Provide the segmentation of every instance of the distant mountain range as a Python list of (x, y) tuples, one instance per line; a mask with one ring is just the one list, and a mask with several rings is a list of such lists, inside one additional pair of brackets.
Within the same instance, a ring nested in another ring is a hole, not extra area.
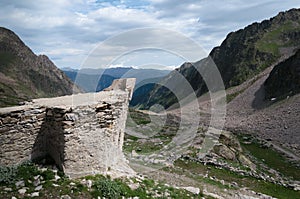
[[(265, 20), (260, 23), (254, 23), (240, 30), (228, 34), (226, 38), (220, 46), (216, 47), (210, 52), (209, 57), (194, 63), (185, 63), (177, 69), (161, 80), (162, 85), (156, 84), (149, 92), (147, 100), (141, 100), (141, 102), (137, 103), (137, 107), (148, 109), (154, 104), (160, 104), (167, 108), (177, 103), (179, 99), (168, 89), (163, 86), (170, 84), (177, 84), (173, 87), (180, 87), (183, 83), (176, 74), (181, 74), (190, 84), (197, 96), (200, 96), (208, 91), (206, 84), (201, 75), (197, 72), (196, 68), (205, 70), (206, 64), (211, 59), (213, 60), (220, 72), (226, 89), (239, 85), (255, 76), (269, 67), (277, 64), (281, 61), (293, 55), (300, 46), (300, 9), (292, 9), (288, 11), (279, 13), (278, 15), (268, 20)], [(274, 91), (278, 89), (276, 96), (280, 95), (290, 89), (300, 87), (299, 81), (289, 81), (289, 83), (280, 83), (272, 84), (277, 81), (284, 81), (290, 78), (295, 79), (295, 75), (284, 71), (286, 67), (282, 66), (277, 66), (271, 74), (275, 78), (266, 82), (266, 87)], [(188, 91), (180, 91), (185, 93), (180, 95), (184, 97), (189, 95)], [(272, 96), (271, 93), (268, 97)], [(273, 84), (277, 86), (271, 86)], [(295, 71), (291, 69), (290, 71)], [(281, 88), (276, 88), (280, 86)]]
[(71, 94), (74, 92), (78, 92), (81, 90), (73, 84), (66, 75), (51, 62), (47, 56), (43, 55), (36, 55), (26, 46), (16, 34), (10, 30), (0, 27), (0, 95), (1, 93), (0, 102), (0, 107), (12, 105), (16, 105), (21, 102), (35, 98), (46, 97), (50, 97)]
[(89, 68), (77, 70), (69, 68), (64, 68), (62, 69), (68, 77), (80, 87), (87, 92), (97, 92), (102, 90), (110, 86), (114, 79), (125, 78), (136, 78), (136, 85), (141, 85), (142, 82), (149, 80), (157, 82), (165, 76), (171, 71), (167, 70), (147, 69), (137, 69), (130, 67), (116, 67), (118, 68), (96, 69), (91, 69)]

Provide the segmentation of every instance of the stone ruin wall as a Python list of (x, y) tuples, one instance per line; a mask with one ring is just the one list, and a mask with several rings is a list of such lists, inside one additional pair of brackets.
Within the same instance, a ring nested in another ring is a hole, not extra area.
[(99, 173), (115, 175), (134, 174), (133, 170), (127, 165), (126, 160), (122, 152), (125, 126), (128, 108), (128, 103), (132, 95), (132, 91), (134, 87), (135, 79), (122, 79), (115, 80), (111, 87), (102, 92), (81, 94), (53, 98), (35, 99), (31, 104), (0, 109), (0, 165), (12, 165), (21, 163), (27, 160), (33, 160), (38, 158), (42, 158), (48, 155), (54, 159), (59, 168), (63, 170), (65, 174), (74, 177), (78, 177), (86, 175)]

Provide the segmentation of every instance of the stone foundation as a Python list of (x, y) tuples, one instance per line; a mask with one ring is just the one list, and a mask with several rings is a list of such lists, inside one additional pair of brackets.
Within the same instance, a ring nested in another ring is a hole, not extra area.
[(44, 157), (48, 155), (54, 159), (59, 168), (63, 170), (66, 174), (72, 177), (77, 177), (92, 174), (100, 173), (104, 174), (108, 173), (116, 176), (121, 175), (134, 174), (127, 164), (122, 151), (125, 126), (128, 108), (128, 103), (132, 95), (135, 79), (121, 79), (114, 82), (112, 86), (104, 91), (97, 93), (78, 94), (76, 95), (53, 98), (35, 99), (32, 103), (27, 105), (0, 109), (0, 141), (1, 145), (0, 152), (0, 165), (10, 165), (22, 163), (24, 161)]

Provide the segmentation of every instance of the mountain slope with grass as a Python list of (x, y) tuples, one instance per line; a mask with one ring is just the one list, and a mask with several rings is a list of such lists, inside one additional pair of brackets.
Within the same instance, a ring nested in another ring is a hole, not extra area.
[[(276, 63), (284, 56), (291, 55), (294, 49), (297, 49), (300, 45), (300, 9), (292, 9), (285, 12), (281, 12), (276, 16), (268, 20), (265, 20), (260, 23), (254, 23), (240, 30), (228, 34), (226, 38), (220, 46), (214, 48), (209, 54), (219, 70), (224, 82), (225, 88), (228, 88), (239, 85), (258, 74), (271, 65)], [(205, 58), (205, 59), (195, 63), (184, 63), (180, 68), (176, 69), (189, 83), (197, 95), (199, 96), (208, 91), (201, 75), (196, 71), (195, 67), (198, 68), (205, 67), (204, 64), (209, 58)], [(152, 106), (151, 105), (159, 103), (166, 108), (177, 102), (176, 96), (169, 90), (157, 84), (151, 92), (150, 97), (146, 103), (141, 103), (141, 107), (146, 109)], [(176, 82), (175, 78), (178, 78), (173, 71), (162, 82), (166, 84), (171, 81)]]
[[(175, 87), (180, 86), (180, 77), (184, 77), (192, 87), (198, 97), (200, 116), (199, 127), (195, 138), (184, 155), (175, 161), (172, 166), (152, 175), (153, 178), (169, 181), (174, 179), (178, 183), (189, 183), (193, 186), (202, 186), (196, 183), (203, 183), (206, 188), (210, 183), (222, 189), (214, 189), (214, 193), (221, 195), (222, 191), (229, 192), (233, 189), (239, 193), (243, 190), (250, 190), (266, 194), (276, 198), (299, 198), (300, 140), (299, 131), (300, 127), (299, 60), (300, 36), (299, 23), (300, 9), (294, 9), (280, 13), (277, 16), (259, 23), (255, 23), (242, 30), (229, 34), (222, 45), (213, 49), (210, 55), (219, 69), (224, 81), (227, 95), (227, 108), (226, 120), (224, 128), (226, 133), (220, 136), (215, 145), (209, 153), (202, 157), (201, 151), (203, 139), (208, 132), (212, 111), (211, 100), (205, 84), (202, 78), (197, 72), (194, 66), (206, 69), (209, 58), (204, 59), (195, 63), (186, 63), (174, 71), (161, 82), (171, 86), (170, 82), (175, 82)], [(151, 116), (150, 111), (143, 110), (139, 112), (150, 114), (142, 118), (140, 114), (132, 113), (133, 121), (137, 120), (138, 128), (134, 131), (132, 126), (128, 131), (131, 136), (126, 137), (125, 152), (139, 160), (146, 154), (163, 149), (177, 131), (178, 127), (174, 121), (165, 123), (160, 129), (155, 123), (154, 116), (162, 118), (156, 121), (163, 121), (162, 112)], [(184, 108), (172, 106), (177, 101), (176, 96), (165, 87), (156, 85), (150, 93), (149, 100), (138, 107), (147, 109), (158, 103), (166, 107), (172, 107), (165, 112), (175, 118), (182, 117), (181, 110), (186, 110), (190, 113), (195, 113), (195, 103), (184, 104)], [(136, 137), (131, 135), (148, 134), (152, 125), (154, 130), (162, 129), (152, 137)], [(151, 164), (151, 159), (144, 158), (145, 164)], [(261, 195), (256, 198), (268, 198)], [(234, 196), (226, 197), (223, 198), (235, 198)], [(179, 92), (179, 96), (186, 96)], [(176, 175), (181, 180), (176, 180)], [(193, 121), (192, 117), (187, 121)], [(180, 124), (180, 119), (176, 122)]]
[(55, 66), (47, 56), (43, 55), (38, 56), (33, 53), (14, 32), (5, 28), (0, 28), (0, 91), (1, 95), (0, 102), (1, 107), (12, 105), (16, 105), (20, 102), (35, 98), (46, 97), (50, 97), (71, 94), (75, 92), (81, 91), (76, 87), (74, 87), (72, 82), (68, 79), (64, 73)]

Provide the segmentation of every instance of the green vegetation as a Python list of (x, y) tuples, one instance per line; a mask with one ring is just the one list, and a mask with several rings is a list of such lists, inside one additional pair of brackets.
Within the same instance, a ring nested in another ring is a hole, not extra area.
[(177, 199), (202, 198), (203, 194), (196, 195), (192, 194), (187, 191), (181, 189), (177, 189), (159, 183), (155, 183), (152, 179), (147, 179), (141, 180), (131, 179), (140, 185), (137, 189), (133, 190), (127, 185), (128, 179), (126, 183), (124, 180), (118, 179), (112, 180), (103, 176), (98, 175), (98, 176), (93, 177), (95, 183), (93, 186), (94, 190), (92, 193), (93, 197), (97, 197), (99, 196), (109, 198), (121, 198), (122, 196), (127, 197), (139, 197), (140, 199), (153, 198), (167, 198), (168, 196), (175, 199)]
[[(39, 198), (59, 198), (64, 195), (68, 195), (72, 198), (93, 198), (104, 197), (110, 199), (116, 199), (124, 197), (126, 198), (131, 197), (138, 197), (141, 199), (162, 198), (166, 198), (170, 197), (176, 199), (200, 198), (204, 195), (202, 193), (195, 195), (190, 192), (165, 185), (146, 178), (143, 179), (137, 178), (112, 179), (108, 176), (97, 175), (93, 176), (88, 176), (81, 178), (72, 180), (63, 175), (60, 171), (56, 172), (50, 169), (42, 168), (44, 169), (38, 168), (38, 166), (30, 162), (29, 162), (13, 167), (0, 167), (0, 195), (4, 195), (8, 198), (15, 196), (23, 198), (31, 198), (30, 194), (37, 191), (35, 191), (37, 179), (41, 180), (39, 185), (42, 185), (42, 189), (39, 192)], [(18, 193), (18, 190), (23, 187), (27, 187), (27, 192), (23, 195)], [(15, 183), (21, 181), (25, 184), (18, 187)], [(135, 184), (137, 188), (131, 189), (129, 184)], [(87, 185), (86, 181), (90, 181), (91, 187)], [(10, 188), (12, 191), (6, 191), (5, 188)], [(55, 179), (58, 175), (60, 179)]]
[(16, 58), (12, 53), (8, 52), (0, 52), (0, 70), (1, 72), (7, 70), (7, 66), (11, 63), (13, 63), (16, 59)]
[[(231, 171), (225, 169), (221, 169), (213, 166), (207, 166), (197, 162), (184, 160), (178, 160), (175, 164), (176, 168), (167, 168), (168, 171), (186, 175), (191, 178), (200, 182), (201, 183), (206, 183), (210, 184), (215, 185), (221, 188), (232, 189), (237, 189), (233, 187), (226, 183), (236, 183), (240, 187), (246, 187), (257, 192), (263, 193), (275, 197), (285, 199), (300, 198), (300, 192), (275, 184), (258, 179), (254, 178), (255, 177), (241, 175)], [(224, 180), (225, 184), (220, 183), (222, 182), (208, 178), (201, 177), (206, 174), (215, 179)]]
[(289, 21), (281, 25), (273, 27), (272, 30), (264, 34), (264, 36), (258, 41), (256, 45), (259, 50), (263, 52), (271, 53), (277, 57), (279, 56), (279, 48), (281, 47), (285, 47), (295, 45), (291, 40), (284, 40), (282, 37), (283, 33), (287, 33), (294, 32), (300, 29), (299, 25), (295, 27), (295, 23)]
[(231, 101), (245, 90), (245, 89), (238, 91), (234, 93), (226, 95), (226, 99), (227, 103), (231, 102)]
[(108, 178), (106, 178), (103, 176), (98, 176), (93, 185), (94, 190), (92, 193), (92, 194), (95, 198), (98, 196), (109, 198), (119, 198), (122, 196), (124, 196), (131, 192), (130, 188), (126, 185), (124, 184), (120, 181), (115, 181)]
[[(130, 139), (133, 141), (128, 142), (127, 140), (126, 144), (123, 147), (123, 149), (124, 151), (129, 153), (133, 151), (131, 150), (135, 150), (138, 153), (142, 154), (146, 154), (149, 153), (154, 152), (161, 149), (163, 145), (164, 144), (154, 143), (150, 141), (146, 141), (142, 142), (137, 139), (136, 137), (132, 136), (126, 135), (126, 139)], [(164, 141), (167, 142), (167, 140)]]
[(129, 108), (129, 114), (130, 118), (134, 121), (136, 125), (143, 125), (147, 124), (151, 122), (151, 120), (149, 116), (139, 111), (137, 111), (131, 108)]
[[(14, 196), (18, 196), (18, 190), (22, 188), (17, 186), (16, 183), (20, 182), (24, 182), (24, 187), (28, 187), (26, 193), (30, 194), (37, 191), (35, 191), (36, 186), (41, 185), (43, 189), (40, 192), (39, 197), (43, 198), (46, 196), (53, 196), (59, 194), (63, 195), (65, 193), (69, 193), (73, 192), (75, 196), (77, 192), (72, 191), (69, 187), (65, 186), (71, 182), (68, 178), (66, 178), (62, 172), (58, 171), (55, 173), (53, 170), (44, 168), (44, 169), (37, 168), (38, 166), (31, 162), (25, 162), (25, 163), (18, 165), (10, 167), (2, 166), (0, 168), (0, 195), (6, 195), (8, 198)], [(8, 188), (6, 187), (11, 188), (12, 191), (5, 192), (4, 188)], [(60, 178), (56, 181), (55, 180), (55, 174)], [(58, 187), (54, 187), (53, 184), (57, 184)], [(35, 183), (39, 182), (39, 184)]]
[(17, 175), (18, 169), (17, 171), (18, 167), (16, 166), (8, 167), (4, 166), (0, 166), (0, 184), (10, 184), (14, 183)]
[[(185, 176), (198, 182), (200, 187), (207, 184), (220, 188), (221, 190), (226, 189), (231, 189), (236, 190), (245, 187), (257, 192), (262, 193), (279, 198), (300, 198), (300, 193), (290, 188), (262, 180), (262, 179), (253, 177), (246, 174), (242, 174), (211, 165), (205, 165), (199, 162), (187, 159), (178, 159), (175, 163), (173, 168), (164, 168), (165, 172), (174, 173)], [(251, 160), (252, 162), (257, 163), (256, 159), (267, 166), (263, 167), (258, 163), (257, 165), (257, 173), (264, 173), (273, 177), (273, 174), (267, 168), (272, 168), (280, 172), (285, 176), (292, 177), (296, 180), (299, 179), (299, 174), (296, 172), (300, 169), (289, 163), (277, 152), (269, 148), (263, 147), (257, 143), (254, 143), (246, 145), (242, 143), (243, 150)], [(125, 140), (124, 151), (131, 153), (132, 149), (141, 154), (150, 153), (160, 149), (157, 140), (152, 142), (148, 139), (141, 139), (127, 135)], [(161, 141), (169, 135), (173, 135), (172, 133), (176, 132), (176, 128), (172, 129), (173, 126), (169, 124), (164, 127), (164, 130), (159, 131), (153, 138), (159, 138)], [(235, 168), (250, 172), (251, 169), (239, 163), (222, 159), (217, 161), (223, 161)], [(189, 156), (196, 158), (197, 150), (191, 147), (189, 149)], [(232, 93), (232, 99), (243, 91)], [(140, 131), (147, 131), (147, 128), (142, 128), (141, 124)], [(138, 119), (143, 119), (144, 115), (140, 114)]]
[[(141, 138), (126, 134), (123, 148), (125, 152), (131, 153), (133, 149), (140, 154), (146, 154), (154, 152), (160, 150), (164, 146), (171, 142), (172, 138), (176, 134), (178, 127), (178, 123), (174, 122), (174, 118), (171, 119), (169, 115), (165, 116), (156, 115), (152, 115), (150, 120), (149, 115), (140, 111), (137, 111), (133, 109), (129, 109), (129, 113), (126, 126), (128, 131), (134, 131), (146, 138)], [(163, 120), (166, 120), (165, 123), (162, 123)]]
[[(30, 94), (29, 88), (23, 85), (7, 85), (0, 83), (0, 94), (2, 94), (1, 98), (0, 99), (0, 107), (14, 106), (19, 104), (18, 103), (21, 101), (25, 101), (29, 99), (22, 97), (18, 96), (18, 95), (15, 90), (21, 90), (28, 96), (30, 96), (29, 92)], [(13, 87), (15, 88), (12, 88)]]
[(274, 169), (284, 175), (292, 178), (295, 180), (300, 180), (300, 168), (286, 160), (286, 158), (278, 152), (271, 148), (269, 148), (260, 144), (256, 141), (253, 141), (249, 144), (243, 144), (243, 142), (241, 142), (244, 149), (247, 151), (258, 160), (265, 164), (269, 167)]
[(251, 65), (256, 65), (255, 61), (249, 58), (249, 60), (245, 60), (237, 65), (236, 67), (236, 71), (229, 82), (230, 86), (234, 86), (242, 84), (244, 82), (250, 78), (251, 78), (260, 72), (261, 71), (251, 69)]
[(25, 184), (30, 185), (26, 182), (30, 181), (34, 181), (33, 177), (37, 175), (43, 176), (41, 177), (46, 180), (50, 180), (54, 179), (54, 173), (48, 170), (41, 172), (43, 171), (38, 170), (38, 169), (33, 163), (29, 162), (26, 162), (20, 165), (9, 167), (4, 166), (0, 166), (0, 183), (1, 185), (8, 184), (12, 184), (16, 182), (18, 180), (22, 179), (26, 181)]

